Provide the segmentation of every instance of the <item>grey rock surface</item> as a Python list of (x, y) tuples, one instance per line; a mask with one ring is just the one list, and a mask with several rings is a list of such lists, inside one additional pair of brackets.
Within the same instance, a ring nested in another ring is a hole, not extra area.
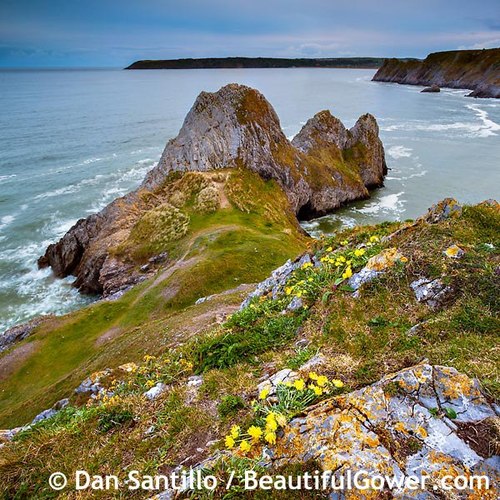
[(439, 279), (432, 280), (424, 277), (411, 283), (410, 286), (414, 292), (417, 301), (427, 304), (431, 309), (436, 309), (443, 305), (443, 304), (452, 292), (452, 288), (446, 285)]

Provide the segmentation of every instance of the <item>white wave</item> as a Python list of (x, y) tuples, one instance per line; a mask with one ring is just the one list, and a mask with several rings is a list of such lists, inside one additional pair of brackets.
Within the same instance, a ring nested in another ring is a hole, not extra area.
[(90, 158), (85, 160), (80, 164), (82, 165), (86, 165), (94, 163), (100, 161), (102, 161), (102, 158)]
[(63, 235), (67, 233), (70, 228), (77, 222), (77, 219), (68, 219), (68, 220), (60, 222), (51, 227), (50, 231), (54, 236), (56, 238), (62, 237)]
[(406, 180), (417, 177), (421, 177), (425, 176), (428, 172), (427, 170), (423, 170), (417, 173), (412, 174), (406, 177), (403, 177), (402, 180)]
[(9, 179), (16, 177), (16, 174), (9, 174), (11, 175), (6, 175), (0, 176), (0, 183), (4, 183), (3, 182), (8, 180)]
[(380, 199), (373, 202), (357, 210), (357, 211), (364, 214), (375, 214), (381, 211), (388, 212), (392, 211), (394, 212), (398, 212), (401, 210), (403, 202), (399, 199), (405, 192), (400, 192), (398, 193), (391, 194), (381, 197)]
[(482, 138), (497, 135), (500, 130), (500, 124), (490, 119), (487, 111), (481, 108), (476, 104), (467, 104), (466, 108), (472, 110), (479, 121), (472, 122), (466, 121), (459, 121), (447, 123), (428, 123), (421, 121), (416, 121), (399, 123), (382, 127), (382, 130), (389, 132), (396, 131), (407, 131), (411, 132), (416, 131), (444, 132), (449, 131), (463, 132), (464, 135), (470, 137), (478, 137)]
[(7, 215), (0, 218), (0, 230), (2, 230), (9, 225), (15, 220), (15, 216), (13, 215)]
[(411, 156), (413, 150), (410, 148), (406, 147), (402, 145), (397, 145), (399, 146), (394, 146), (390, 147), (387, 151), (387, 154), (393, 158), (394, 159), (398, 159)]
[(486, 137), (490, 135), (498, 135), (494, 132), (500, 131), (500, 124), (498, 124), (489, 118), (488, 112), (486, 110), (482, 109), (476, 104), (469, 104), (465, 107), (473, 111), (483, 124), (482, 137)]

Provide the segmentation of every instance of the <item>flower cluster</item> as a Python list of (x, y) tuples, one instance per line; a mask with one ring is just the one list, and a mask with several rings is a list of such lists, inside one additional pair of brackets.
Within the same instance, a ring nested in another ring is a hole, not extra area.
[(316, 402), (322, 397), (333, 394), (345, 386), (340, 379), (329, 380), (326, 376), (310, 372), (307, 378), (299, 378), (292, 382), (281, 383), (277, 385), (276, 396), (270, 397), (270, 387), (266, 387), (259, 392), (258, 401), (253, 402), (253, 409), (255, 413), (254, 422), (244, 432), (239, 425), (233, 425), (229, 433), (225, 438), (225, 448), (237, 450), (241, 454), (246, 454), (256, 449), (263, 444), (272, 445), (276, 444), (278, 433), (288, 422), (295, 415)]
[(317, 256), (321, 265), (316, 266), (311, 262), (307, 262), (294, 272), (284, 289), (286, 296), (293, 296), (298, 298), (315, 299), (323, 288), (333, 282), (334, 285), (338, 285), (351, 277), (356, 269), (365, 265), (369, 258), (377, 253), (379, 249), (376, 245), (380, 240), (379, 236), (373, 235), (366, 242), (356, 248), (349, 248), (347, 240), (341, 242), (341, 247), (337, 248), (329, 246), (319, 251)]

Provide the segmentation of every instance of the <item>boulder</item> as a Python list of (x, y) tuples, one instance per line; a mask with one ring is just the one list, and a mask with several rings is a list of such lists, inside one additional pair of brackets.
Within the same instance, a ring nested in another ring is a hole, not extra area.
[(43, 420), (51, 418), (57, 414), (61, 410), (65, 408), (69, 405), (69, 399), (65, 398), (55, 403), (53, 407), (45, 410), (38, 414), (32, 421), (30, 425), (33, 425)]
[(449, 218), (457, 218), (462, 215), (463, 207), (458, 201), (453, 198), (446, 198), (435, 204), (431, 206), (426, 214), (421, 218), (419, 220), (433, 224), (443, 221)]
[(258, 392), (260, 393), (262, 390), (267, 389), (269, 390), (269, 395), (272, 396), (276, 394), (276, 389), (279, 384), (284, 384), (289, 382), (293, 382), (299, 378), (299, 374), (291, 369), (282, 369), (267, 379), (262, 382), (258, 385)]
[(166, 384), (159, 382), (154, 386), (150, 389), (144, 393), (144, 396), (151, 401), (152, 401), (158, 398), (165, 391), (167, 387)]
[(446, 257), (453, 259), (458, 259), (462, 258), (465, 254), (464, 250), (459, 247), (458, 245), (454, 244), (444, 250), (443, 253)]
[(425, 88), (420, 92), (422, 93), (439, 93), (441, 90), (439, 86), (434, 84), (430, 86)]

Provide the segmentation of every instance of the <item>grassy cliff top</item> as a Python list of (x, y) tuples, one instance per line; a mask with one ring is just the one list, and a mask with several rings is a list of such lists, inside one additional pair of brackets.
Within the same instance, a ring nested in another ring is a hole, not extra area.
[(445, 87), (470, 89), (474, 91), (470, 96), (479, 97), (500, 97), (500, 48), (472, 50), (461, 50), (431, 53), (423, 61), (408, 61), (397, 59), (387, 59), (374, 76), (372, 80), (418, 85), (436, 85)]
[[(377, 381), (382, 376), (427, 359), (430, 364), (450, 365), (481, 382), (489, 399), (500, 396), (498, 344), (499, 319), (498, 284), (500, 213), (496, 202), (464, 207), (449, 201), (436, 207), (429, 217), (413, 223), (386, 223), (368, 227), (357, 227), (315, 242), (310, 251), (310, 259), (293, 272), (279, 292), (255, 297), (245, 309), (235, 312), (244, 290), (223, 294), (196, 306), (179, 301), (174, 317), (167, 314), (172, 285), (189, 283), (188, 296), (222, 291), (243, 280), (264, 278), (276, 261), (300, 252), (304, 244), (299, 234), (278, 237), (266, 233), (264, 219), (251, 211), (246, 222), (234, 207), (227, 210), (236, 230), (201, 235), (199, 250), (190, 249), (189, 259), (200, 259), (187, 277), (182, 270), (161, 285), (157, 279), (144, 283), (114, 303), (101, 303), (45, 326), (35, 335), (17, 347), (27, 354), (2, 384), (2, 423), (11, 425), (31, 416), (54, 398), (66, 396), (86, 370), (74, 370), (76, 358), (92, 353), (83, 364), (89, 370), (137, 361), (136, 365), (93, 376), (110, 392), (86, 403), (73, 395), (70, 407), (25, 431), (3, 447), (0, 456), (1, 488), (8, 498), (16, 490), (38, 498), (46, 494), (48, 474), (59, 469), (71, 474), (76, 469), (113, 473), (137, 468), (146, 475), (169, 471), (179, 463), (190, 466), (224, 445), (220, 440), (235, 422), (245, 428), (252, 420), (252, 401), (257, 398), (257, 384), (265, 376), (284, 368), (297, 369), (319, 353), (327, 376), (346, 392)], [(440, 292), (418, 301), (415, 282), (424, 279), (439, 286)], [(353, 294), (353, 279), (362, 268), (377, 272)], [(167, 387), (155, 400), (145, 399), (144, 392), (162, 381)], [(200, 318), (217, 315), (217, 311), (229, 314), (220, 323), (202, 322)], [(276, 194), (268, 184), (268, 204)], [(271, 241), (276, 247), (274, 258), (268, 245)], [(115, 340), (107, 344), (106, 335)]]
[[(94, 371), (141, 359), (144, 354), (159, 354), (178, 342), (185, 341), (200, 328), (215, 321), (209, 304), (194, 306), (196, 299), (236, 288), (234, 293), (220, 298), (222, 312), (233, 312), (235, 303), (241, 300), (240, 285), (261, 280), (273, 269), (290, 257), (294, 257), (306, 248), (307, 240), (288, 204), (286, 197), (274, 180), (267, 181), (246, 169), (230, 169), (216, 172), (176, 174), (155, 194), (157, 201), (138, 218), (125, 240), (110, 251), (137, 268), (160, 251), (168, 253), (168, 262), (155, 271), (144, 274), (150, 277), (116, 300), (101, 300), (86, 308), (64, 316), (47, 318), (29, 338), (0, 355), (0, 428), (21, 425), (59, 399), (67, 396), (86, 377)], [(162, 192), (168, 202), (158, 204)]]

